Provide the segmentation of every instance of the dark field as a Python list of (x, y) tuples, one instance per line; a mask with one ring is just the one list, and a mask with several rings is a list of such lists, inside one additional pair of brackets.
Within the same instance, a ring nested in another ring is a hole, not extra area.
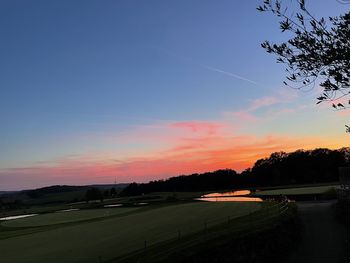
[(145, 240), (148, 245), (164, 241), (177, 236), (180, 230), (183, 236), (200, 231), (205, 227), (210, 227), (221, 224), (226, 221), (228, 217), (232, 219), (246, 215), (260, 209), (262, 203), (248, 202), (219, 202), (215, 203), (203, 202), (193, 202), (195, 203), (180, 204), (165, 206), (154, 206), (135, 208), (98, 209), (45, 214), (6, 222), (2, 222), (2, 230), (0, 234), (0, 244), (1, 262), (97, 262), (99, 257), (106, 260), (143, 248)]

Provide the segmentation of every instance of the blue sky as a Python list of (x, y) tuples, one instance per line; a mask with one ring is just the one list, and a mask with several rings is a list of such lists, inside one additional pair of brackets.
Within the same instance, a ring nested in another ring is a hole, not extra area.
[[(283, 66), (275, 63), (275, 58), (260, 48), (260, 43), (267, 39), (279, 42), (287, 37), (279, 32), (277, 20), (269, 14), (258, 13), (255, 9), (261, 1), (215, 1), (211, 0), (145, 1), (6, 1), (0, 1), (0, 30), (1, 34), (0, 65), (0, 122), (0, 180), (5, 182), (2, 188), (34, 187), (38, 185), (54, 183), (84, 183), (84, 169), (118, 157), (124, 163), (130, 164), (136, 158), (151, 163), (166, 151), (173, 148), (177, 141), (188, 137), (202, 139), (203, 134), (192, 134), (200, 129), (213, 129), (209, 124), (218, 123), (226, 128), (219, 136), (252, 136), (258, 141), (272, 135), (299, 141), (291, 149), (304, 146), (305, 137), (319, 138), (311, 146), (347, 146), (347, 138), (344, 134), (345, 116), (340, 116), (327, 108), (314, 106), (317, 90), (307, 93), (298, 93), (281, 86), (285, 76)], [(220, 167), (220, 165), (204, 166), (184, 170), (164, 169), (153, 175), (151, 169), (143, 178), (141, 173), (125, 172), (124, 181), (142, 181), (181, 173)], [(339, 15), (350, 7), (331, 0), (313, 1), (307, 2), (315, 16)], [(71, 164), (72, 158), (81, 165), (73, 172), (65, 171), (60, 175), (51, 175), (47, 170), (44, 181), (41, 169), (55, 168)], [(190, 124), (186, 134), (172, 134), (173, 123), (197, 123), (196, 130)], [(89, 182), (108, 182), (115, 176), (112, 172), (107, 175), (95, 174)], [(242, 169), (244, 164), (235, 166), (236, 159), (232, 157), (230, 168)], [(13, 178), (27, 178), (21, 186)], [(167, 140), (159, 139), (168, 134), (173, 135)], [(165, 161), (174, 161), (178, 157), (172, 156)], [(265, 155), (267, 151), (262, 151), (255, 156)], [(201, 145), (200, 153), (208, 148)], [(128, 140), (120, 139), (135, 134)], [(111, 166), (114, 171), (122, 168)], [(285, 143), (279, 145), (283, 151)], [(22, 169), (32, 170), (29, 174)], [(195, 159), (196, 151), (191, 156)]]

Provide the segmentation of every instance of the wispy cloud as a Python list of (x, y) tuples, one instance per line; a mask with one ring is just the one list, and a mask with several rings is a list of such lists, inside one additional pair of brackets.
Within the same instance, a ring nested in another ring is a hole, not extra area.
[(265, 96), (251, 100), (247, 108), (247, 111), (255, 111), (260, 109), (266, 107), (272, 106), (278, 104), (286, 104), (290, 103), (296, 99), (297, 95), (296, 91), (285, 87), (277, 89), (277, 92), (275, 92), (271, 95)]
[(336, 111), (336, 114), (339, 116), (343, 116), (347, 117), (350, 116), (350, 109), (343, 109), (345, 110), (340, 110)]
[[(223, 116), (228, 117), (233, 117), (241, 122), (245, 124), (255, 124), (259, 122), (268, 120), (272, 120), (281, 116), (291, 114), (296, 112), (300, 108), (294, 108), (284, 107), (277, 110), (271, 107), (278, 105), (287, 104), (292, 103), (297, 97), (297, 93), (293, 90), (285, 89), (281, 89), (271, 95), (264, 96), (248, 101), (247, 106), (243, 109), (232, 111), (226, 111), (222, 112)], [(259, 115), (256, 114), (259, 113)]]
[(217, 133), (220, 129), (224, 127), (224, 125), (223, 123), (204, 121), (186, 121), (182, 122), (176, 122), (169, 124), (169, 127), (173, 128), (177, 128), (188, 129), (194, 132), (203, 132), (203, 131), (209, 134), (213, 134)]
[(245, 111), (241, 110), (243, 111), (224, 112), (223, 113), (224, 116), (227, 117), (233, 117), (238, 119), (246, 124), (249, 123), (255, 123), (259, 120), (258, 119), (255, 115), (251, 114), (249, 111)]
[(275, 96), (267, 96), (263, 97), (256, 99), (252, 101), (251, 102), (248, 108), (248, 111), (254, 111), (263, 107), (270, 106), (278, 103), (279, 101), (279, 99)]
[(194, 65), (196, 65), (207, 70), (225, 75), (236, 79), (248, 82), (255, 85), (260, 85), (255, 81), (240, 75), (221, 69), (217, 67), (210, 66), (206, 64), (200, 63), (192, 58), (177, 54), (165, 48), (157, 46), (153, 46), (153, 48), (161, 51), (166, 54), (177, 58), (190, 63)]
[(217, 68), (213, 67), (203, 64), (197, 64), (200, 66), (206, 69), (211, 71), (220, 73), (228, 76), (231, 77), (241, 80), (251, 83), (255, 85), (259, 85), (258, 84), (257, 82), (250, 79), (244, 77), (227, 71)]

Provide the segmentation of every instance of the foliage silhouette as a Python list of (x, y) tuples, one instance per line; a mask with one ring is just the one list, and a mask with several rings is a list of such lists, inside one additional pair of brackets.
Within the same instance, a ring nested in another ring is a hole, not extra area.
[(159, 192), (166, 191), (170, 192), (183, 191), (203, 191), (225, 189), (235, 189), (265, 186), (272, 186), (294, 184), (305, 184), (312, 183), (333, 182), (339, 180), (338, 167), (350, 165), (350, 148), (343, 148), (335, 150), (320, 148), (312, 150), (298, 150), (290, 153), (282, 152), (277, 152), (273, 153), (267, 158), (257, 160), (252, 168), (247, 169), (239, 174), (236, 171), (228, 169), (205, 173), (174, 177), (164, 180), (152, 181), (148, 183), (136, 184), (138, 183), (132, 183), (121, 192), (121, 195), (136, 195), (154, 192)]
[(103, 201), (104, 196), (100, 189), (96, 188), (97, 187), (93, 187), (89, 189), (86, 192), (86, 201), (88, 202), (92, 200), (99, 200)]
[(256, 9), (261, 12), (270, 12), (280, 19), (279, 24), (282, 32), (287, 32), (293, 36), (287, 41), (280, 44), (276, 44), (266, 41), (262, 43), (262, 47), (269, 53), (277, 55), (277, 62), (285, 64), (287, 73), (287, 80), (284, 84), (298, 89), (302, 89), (308, 87), (313, 87), (318, 84), (324, 89), (318, 98), (317, 104), (326, 101), (330, 102), (333, 108), (337, 110), (346, 108), (350, 106), (350, 102), (349, 98), (350, 92), (350, 12), (334, 17), (316, 19), (308, 10), (304, 0), (295, 0), (298, 4), (298, 10), (295, 12), (282, 5), (281, 1), (277, 0), (266, 0)]

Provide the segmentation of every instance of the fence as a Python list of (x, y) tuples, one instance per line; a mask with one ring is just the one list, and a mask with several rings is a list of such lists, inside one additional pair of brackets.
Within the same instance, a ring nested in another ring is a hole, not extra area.
[(336, 189), (337, 191), (337, 196), (340, 201), (345, 201), (349, 202), (350, 200), (350, 167), (339, 167), (339, 175), (340, 187)]
[[(99, 262), (142, 262), (142, 258), (147, 254), (148, 260), (152, 263), (152, 258), (157, 259), (164, 258), (171, 253), (183, 248), (190, 247), (201, 242), (223, 236), (229, 234), (246, 235), (253, 231), (260, 230), (264, 228), (271, 227), (271, 224), (277, 223), (279, 218), (286, 213), (289, 207), (289, 202), (287, 198), (284, 197), (279, 201), (264, 202), (260, 204), (264, 207), (256, 211), (239, 215), (235, 214), (231, 216), (223, 217), (212, 220), (208, 220), (200, 222), (196, 229), (192, 229), (192, 231), (186, 231), (182, 229), (175, 229), (172, 232), (164, 233), (160, 236), (153, 236), (147, 239), (140, 240), (140, 249), (126, 255), (110, 260), (104, 261), (99, 257)], [(171, 236), (171, 238), (164, 239), (164, 236)]]

